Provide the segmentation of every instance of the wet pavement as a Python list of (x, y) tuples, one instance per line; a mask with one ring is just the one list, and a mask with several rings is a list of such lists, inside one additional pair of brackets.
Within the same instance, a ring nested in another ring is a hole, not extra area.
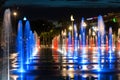
[(109, 64), (107, 60), (103, 60), (105, 61), (101, 63), (102, 69), (104, 71), (100, 72), (95, 70), (98, 65), (98, 63), (93, 61), (97, 59), (98, 58), (92, 59), (93, 62), (91, 63), (90, 64), (88, 59), (84, 59), (87, 61), (83, 64), (81, 61), (83, 60), (80, 58), (74, 58), (66, 56), (59, 52), (51, 49), (52, 48), (42, 48), (38, 54), (32, 59), (32, 63), (28, 64), (25, 65), (26, 69), (25, 72), (21, 73), (16, 70), (19, 67), (16, 65), (20, 65), (17, 63), (17, 59), (11, 59), (12, 66), (11, 67), (11, 80), (120, 80), (119, 67), (120, 66), (118, 62), (117, 63), (113, 63)]

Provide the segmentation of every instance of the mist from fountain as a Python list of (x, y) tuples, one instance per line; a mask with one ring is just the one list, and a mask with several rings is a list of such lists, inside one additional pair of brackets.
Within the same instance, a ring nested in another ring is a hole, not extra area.
[(10, 80), (10, 75), (9, 68), (10, 70), (9, 66), (10, 68), (9, 64), (10, 65), (9, 61), (9, 57), (11, 50), (11, 46), (10, 48), (12, 41), (12, 32), (11, 17), (11, 13), (10, 9), (6, 9), (4, 13), (3, 26), (2, 27), (1, 40), (1, 44), (3, 51), (3, 58), (2, 62), (3, 60), (2, 67), (2, 71), (1, 78), (2, 76), (1, 80)]

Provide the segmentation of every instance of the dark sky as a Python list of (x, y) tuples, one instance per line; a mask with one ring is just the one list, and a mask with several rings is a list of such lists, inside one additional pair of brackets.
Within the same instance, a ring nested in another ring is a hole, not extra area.
[(109, 12), (119, 12), (120, 10), (120, 1), (118, 0), (7, 0), (3, 6), (6, 8), (7, 7), (11, 7), (12, 12), (14, 10), (16, 10), (18, 12), (18, 16), (19, 18), (23, 18), (25, 16), (29, 19), (41, 19), (58, 20), (64, 19), (68, 20), (70, 19), (70, 15), (73, 14), (76, 19), (78, 19), (82, 17), (90, 17), (97, 16), (101, 14), (102, 15), (107, 14)]
[(120, 0), (7, 0), (7, 3), (6, 1), (5, 6), (10, 6), (15, 4), (18, 5), (35, 5), (40, 6), (55, 7), (63, 7), (68, 6), (71, 7), (69, 6), (75, 7), (79, 7), (77, 6), (82, 7), (118, 7), (119, 6), (120, 7), (119, 3), (120, 5)]
[(53, 8), (49, 7), (21, 7), (17, 10), (20, 12), (21, 16), (21, 17), (25, 16), (29, 18), (30, 19), (44, 19), (55, 20), (59, 20), (63, 19), (70, 20), (70, 15), (73, 14), (75, 19), (83, 17), (87, 18), (90, 17), (95, 17), (99, 15), (104, 15), (110, 12), (120, 12), (120, 8), (80, 8), (64, 7), (53, 7), (55, 8), (51, 7)]
[[(21, 19), (25, 16), (29, 19), (27, 20), (41, 19), (50, 20), (54, 20), (58, 21), (60, 20), (65, 21), (67, 21), (65, 20), (70, 21), (70, 17), (72, 13), (74, 16), (75, 22), (80, 21), (82, 17), (88, 18), (91, 17), (97, 17), (98, 15), (102, 15), (106, 14), (110, 12), (120, 12), (120, 0), (77, 0), (73, 1), (69, 0), (6, 0), (5, 4), (2, 6), (2, 10), (0, 12), (0, 16), (4, 17), (3, 16), (3, 15), (5, 8), (10, 8), (12, 12), (13, 11), (17, 11), (18, 15), (17, 14), (17, 19)], [(14, 19), (13, 17), (12, 19)], [(38, 28), (37, 29), (38, 31)], [(41, 28), (40, 29), (41, 31)]]

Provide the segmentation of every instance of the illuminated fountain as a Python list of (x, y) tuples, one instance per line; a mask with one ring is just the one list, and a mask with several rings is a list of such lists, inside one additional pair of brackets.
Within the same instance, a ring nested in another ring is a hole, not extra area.
[[(30, 26), (29, 21), (26, 21), (25, 28), (23, 27), (21, 19), (18, 23), (18, 29), (17, 33), (16, 42), (13, 42), (13, 35), (11, 23), (11, 13), (9, 9), (6, 9), (4, 15), (2, 30), (1, 37), (1, 44), (3, 51), (2, 69), (2, 74), (0, 78), (2, 79), (0, 80), (10, 80), (10, 71), (22, 73), (27, 71), (25, 70), (33, 69), (28, 67), (27, 68), (27, 64), (28, 64), (32, 63), (33, 55), (34, 57), (37, 53), (40, 47), (39, 42), (40, 44), (39, 38), (37, 37), (35, 37), (35, 33), (32, 33), (31, 29), (30, 31)], [(12, 61), (10, 58), (11, 55), (16, 55), (14, 54), (18, 55), (13, 59), (15, 59), (14, 63), (14, 67), (12, 68), (17, 68), (17, 72), (16, 69), (10, 69), (10, 64), (13, 65), (13, 63), (9, 63)], [(17, 53), (14, 53), (11, 48), (15, 43), (16, 45), (17, 46), (13, 48), (16, 49), (17, 47)], [(16, 58), (17, 56), (17, 60)]]
[(29, 60), (31, 53), (31, 43), (30, 42), (32, 41), (30, 41), (32, 37), (32, 33), (30, 29), (30, 25), (28, 20), (25, 25), (24, 34), (23, 38), (24, 36), (24, 50), (25, 48), (24, 53), (25, 57), (26, 55), (26, 60), (25, 60), (27, 64), (29, 64)]
[(2, 27), (1, 40), (1, 44), (3, 51), (3, 58), (2, 62), (3, 60), (2, 67), (2, 71), (1, 78), (2, 76), (1, 80), (10, 80), (10, 75), (9, 68), (10, 70), (9, 65), (10, 60), (9, 62), (9, 56), (11, 52), (10, 45), (11, 47), (12, 37), (12, 33), (11, 18), (11, 14), (10, 9), (6, 9), (4, 13), (3, 26)]
[[(119, 53), (120, 50), (120, 28), (118, 28), (118, 32), (117, 43), (117, 50)], [(119, 54), (119, 55), (120, 55), (120, 54)]]
[(72, 47), (73, 49), (72, 44), (72, 37), (70, 31), (68, 34), (68, 52), (67, 56), (72, 57)]
[(18, 44), (17, 49), (18, 56), (19, 64), (19, 69), (17, 69), (21, 72), (24, 72), (24, 60), (25, 62), (24, 58), (25, 59), (24, 55), (24, 51), (23, 38), (23, 32), (22, 28), (23, 30), (22, 21), (19, 21), (18, 25), (18, 29), (17, 40), (17, 46)]
[(35, 46), (34, 55), (32, 56), (36, 56), (36, 54), (40, 49), (40, 40), (38, 35), (36, 31), (34, 31), (35, 41)]
[(109, 45), (108, 43), (109, 51), (108, 49), (109, 53), (108, 51), (108, 57), (110, 61), (111, 64), (111, 59), (112, 59), (114, 55), (112, 54), (114, 54), (112, 49), (113, 45), (112, 47), (113, 42), (112, 33), (112, 28), (110, 26), (109, 31), (109, 37), (108, 35), (109, 39)]
[(78, 50), (78, 44), (79, 40), (78, 42), (78, 37), (77, 28), (75, 24), (74, 27), (74, 53), (73, 51), (74, 55), (73, 53), (74, 59), (78, 58), (78, 52), (77, 54)]
[[(98, 18), (98, 31), (100, 34), (100, 38), (98, 39), (101, 39), (101, 43), (102, 53), (105, 53), (104, 52), (105, 48), (104, 50), (105, 42), (105, 36), (106, 38), (105, 33), (105, 27), (103, 19), (101, 15), (99, 15)], [(103, 55), (105, 54), (101, 54)]]
[[(109, 29), (108, 34), (106, 34), (105, 29), (105, 27), (103, 19), (101, 15), (99, 16), (98, 17), (98, 24), (96, 26), (98, 27), (93, 27), (89, 29), (88, 36), (86, 33), (86, 26), (87, 26), (84, 20), (84, 18), (82, 18), (80, 26), (79, 34), (78, 34), (76, 25), (74, 25), (74, 39), (72, 39), (72, 35), (71, 32), (68, 32), (68, 35), (65, 35), (67, 41), (61, 44), (63, 45), (67, 44), (67, 46), (63, 46), (67, 48), (66, 51), (58, 50), (63, 54), (67, 54), (65, 55), (68, 60), (73, 60), (73, 63), (78, 63), (81, 69), (81, 70), (85, 71), (84, 70), (96, 72), (106, 72), (115, 71), (115, 66), (114, 66), (116, 62), (117, 56), (116, 58), (115, 46), (117, 46), (116, 50), (120, 56), (120, 50), (119, 46), (120, 42), (120, 29), (118, 29), (118, 36), (117, 45), (115, 44), (115, 40), (113, 36), (112, 30), (111, 26)], [(89, 66), (87, 66), (91, 64), (93, 63), (96, 65)], [(105, 69), (106, 65), (110, 66), (107, 69), (106, 67)], [(56, 42), (58, 41), (53, 40)], [(58, 45), (59, 47), (59, 44), (55, 44)], [(64, 33), (63, 31), (62, 33)]]
[(40, 47), (39, 43), (40, 45), (39, 37), (38, 37), (36, 32), (33, 33), (30, 28), (30, 24), (29, 21), (26, 21), (25, 28), (23, 28), (21, 19), (18, 24), (18, 28), (17, 39), (17, 47), (18, 61), (18, 71), (16, 72), (21, 72), (19, 73), (26, 72), (28, 70), (33, 69), (28, 65), (32, 63), (32, 58), (33, 60), (34, 56), (36, 56), (40, 48)]
[(58, 50), (58, 40), (57, 36), (55, 36), (52, 42), (53, 43), (52, 46), (55, 50)]
[(97, 37), (98, 44), (97, 42), (98, 51), (97, 49), (98, 55), (97, 53), (98, 61), (98, 71), (102, 70), (101, 69), (101, 36), (99, 32), (97, 34), (98, 39)]
[(63, 49), (58, 51), (63, 51), (61, 52), (65, 54), (63, 55), (66, 55), (66, 51), (68, 51), (68, 39), (66, 37), (67, 34), (66, 29), (65, 30), (61, 32), (62, 36), (62, 42), (61, 49)]
[[(114, 64), (116, 60), (115, 53), (113, 51), (113, 47), (114, 49), (113, 44), (112, 29), (110, 26), (109, 30), (108, 39), (106, 35), (105, 37), (105, 32), (103, 20), (101, 15), (100, 17), (99, 15), (98, 20), (98, 33), (97, 38), (98, 36), (98, 43), (97, 41), (98, 47), (98, 54), (97, 52), (98, 56), (98, 69), (96, 70), (104, 72), (103, 71), (105, 72), (108, 71), (111, 71), (111, 68), (105, 69), (107, 68), (103, 69), (105, 68), (101, 66), (103, 65), (104, 67), (104, 63), (105, 63), (107, 62), (102, 62), (104, 59), (104, 61), (108, 60), (109, 62), (109, 66), (113, 65), (112, 66), (114, 65), (112, 64)], [(106, 56), (105, 50), (105, 46), (106, 47), (106, 51), (108, 56)], [(108, 48), (108, 52), (107, 53), (107, 48)], [(105, 43), (105, 39), (106, 37), (106, 41)], [(106, 42), (106, 45), (105, 44)]]
[(86, 25), (84, 21), (84, 18), (82, 18), (81, 22), (81, 26), (80, 30), (81, 40), (80, 38), (81, 42), (80, 40), (81, 44), (81, 55), (82, 61), (80, 62), (85, 63), (86, 63), (85, 57), (86, 58), (87, 58), (86, 51), (87, 51), (86, 48), (86, 31), (85, 33), (86, 30), (85, 29)]

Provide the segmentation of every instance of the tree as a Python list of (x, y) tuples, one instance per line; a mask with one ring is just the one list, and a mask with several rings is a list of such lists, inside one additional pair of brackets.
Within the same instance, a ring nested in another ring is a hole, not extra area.
[(40, 35), (40, 37), (41, 41), (40, 39), (41, 43), (41, 44), (46, 45), (51, 45), (52, 44), (52, 40), (56, 35), (60, 34), (61, 30), (60, 28), (54, 28), (52, 29), (48, 32), (42, 32)]
[(119, 25), (119, 23), (117, 22), (111, 21), (109, 21), (105, 23), (106, 27), (105, 26), (107, 33), (109, 31), (109, 27), (112, 27), (113, 33), (115, 33), (117, 36)]
[(54, 26), (53, 23), (47, 20), (35, 20), (33, 21), (29, 21), (31, 22), (31, 26), (32, 30), (34, 30), (39, 34), (41, 34), (43, 32), (49, 32), (52, 28), (53, 30)]
[(0, 0), (0, 11), (2, 7), (4, 5), (7, 0)]

